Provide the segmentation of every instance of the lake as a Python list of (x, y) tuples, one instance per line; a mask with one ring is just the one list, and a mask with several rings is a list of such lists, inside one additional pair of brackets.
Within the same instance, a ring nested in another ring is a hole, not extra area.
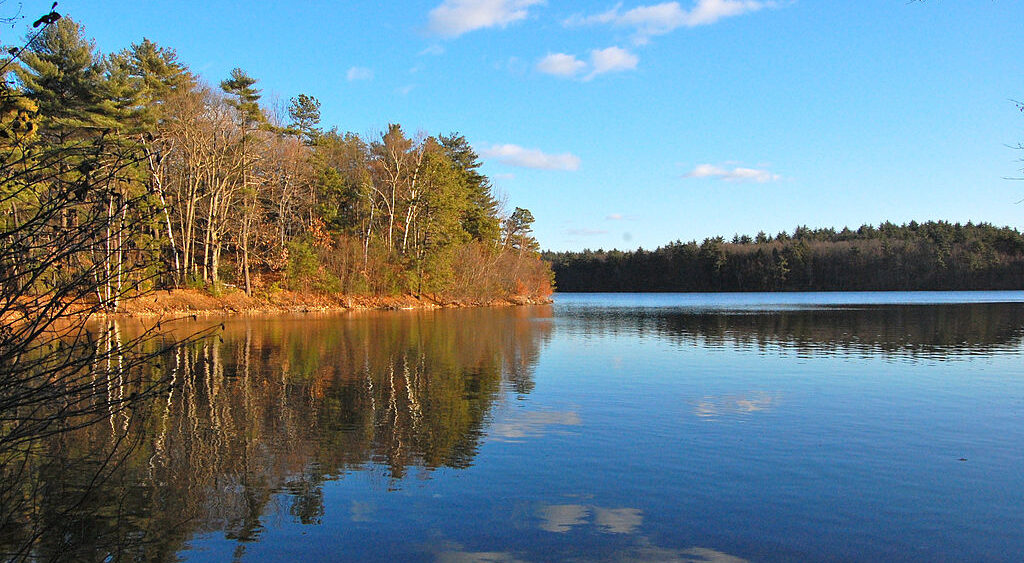
[[(226, 320), (222, 329), (166, 356), (158, 369), (174, 378), (174, 389), (137, 409), (51, 441), (31, 480), (32, 508), (7, 520), (0, 542), (6, 550), (24, 539), (30, 521), (49, 525), (31, 549), (39, 558), (216, 561), (232, 560), (623, 561), (1019, 561), (1024, 544), (1024, 292), (911, 293), (641, 294), (561, 294), (551, 306), (379, 312)], [(172, 329), (183, 336), (211, 323), (197, 322)], [(125, 454), (104, 458), (101, 453), (114, 446)]]

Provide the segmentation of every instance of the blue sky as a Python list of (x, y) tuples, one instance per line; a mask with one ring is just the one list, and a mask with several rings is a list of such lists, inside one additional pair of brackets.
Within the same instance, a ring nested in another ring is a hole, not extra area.
[[(321, 100), (324, 126), (374, 136), (391, 122), (431, 134), (459, 131), (475, 146), (507, 207), (528, 207), (536, 218), (535, 231), (543, 249), (652, 248), (674, 240), (819, 227), (930, 220), (973, 221), (1024, 228), (1024, 183), (1005, 179), (1019, 175), (1024, 153), (1008, 147), (1024, 140), (1024, 116), (1010, 100), (1024, 98), (1023, 3), (1010, 0), (975, 2), (884, 0), (833, 1), (683, 0), (676, 2), (579, 2), (551, 0), (431, 0), (400, 2), (203, 2), (151, 0), (87, 2), (67, 0), (57, 8), (81, 23), (102, 52), (113, 52), (145, 37), (176, 50), (181, 60), (214, 85), (239, 66), (260, 80), (266, 101), (282, 103), (302, 92)], [(49, 3), (24, 2), (26, 14), (44, 13)]]

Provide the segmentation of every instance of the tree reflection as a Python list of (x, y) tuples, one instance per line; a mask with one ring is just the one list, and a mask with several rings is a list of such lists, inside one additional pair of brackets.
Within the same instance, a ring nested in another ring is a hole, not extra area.
[(761, 350), (772, 348), (795, 351), (799, 355), (880, 354), (891, 357), (924, 357), (941, 360), (967, 355), (985, 354), (1020, 346), (1024, 339), (1024, 303), (994, 303), (985, 304), (848, 306), (762, 311), (749, 310), (704, 312), (675, 309), (597, 310), (575, 314), (567, 329), (596, 334), (625, 333), (663, 338), (682, 344), (716, 348), (725, 346)]
[[(6, 507), (13, 515), (0, 534), (0, 548), (9, 556), (27, 540), (33, 543), (25, 558), (171, 560), (194, 533), (220, 532), (243, 543), (260, 537), (261, 521), (277, 492), (289, 500), (284, 512), (303, 524), (317, 524), (324, 515), (323, 483), (353, 471), (381, 472), (389, 488), (399, 488), (409, 470), (472, 466), (490, 409), (509, 392), (528, 393), (542, 344), (550, 336), (550, 307), (350, 314), (346, 316), (229, 322), (218, 335), (199, 339), (163, 357), (162, 367), (172, 378), (171, 390), (145, 403), (129, 416), (113, 412), (109, 421), (41, 441), (20, 483), (5, 483), (5, 488), (21, 487), (31, 502)], [(32, 540), (29, 532), (46, 522), (56, 531)], [(194, 333), (196, 327), (181, 327), (182, 335)]]

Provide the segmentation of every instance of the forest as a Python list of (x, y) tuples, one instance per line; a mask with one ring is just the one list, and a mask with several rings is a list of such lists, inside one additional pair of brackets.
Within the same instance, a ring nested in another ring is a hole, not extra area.
[(955, 290), (1024, 290), (1024, 235), (1015, 229), (985, 224), (913, 221), (899, 226), (887, 221), (877, 226), (864, 225), (857, 229), (812, 229), (804, 226), (772, 236), (762, 232), (753, 237), (736, 235), (728, 241), (722, 237), (707, 238), (702, 243), (677, 241), (654, 250), (618, 251), (546, 252), (543, 257), (551, 263), (559, 292), (778, 291)]
[[(263, 296), (284, 290), (305, 293), (367, 295), (412, 295), (438, 302), (485, 303), (510, 297), (545, 298), (551, 291), (551, 272), (539, 258), (531, 227), (533, 216), (527, 209), (504, 210), (471, 145), (462, 134), (411, 134), (395, 123), (373, 138), (320, 126), (320, 101), (303, 93), (276, 107), (265, 105), (258, 80), (237, 67), (216, 86), (204, 84), (170, 48), (145, 39), (119, 52), (101, 54), (80, 24), (53, 11), (38, 20), (21, 46), (7, 47), (0, 68), (4, 78), (0, 99), (0, 274), (5, 297), (34, 298), (37, 304), (87, 300), (110, 312), (118, 310), (123, 300), (153, 289), (192, 288), (217, 293), (236, 290)], [(4, 313), (17, 308), (7, 299)]]

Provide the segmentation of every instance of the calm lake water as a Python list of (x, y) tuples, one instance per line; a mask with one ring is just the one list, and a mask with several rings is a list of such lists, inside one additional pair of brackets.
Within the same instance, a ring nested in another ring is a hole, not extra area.
[[(1021, 561), (1024, 544), (1024, 292), (955, 293), (558, 294), (552, 306), (484, 309), (379, 312), (226, 322), (219, 336), (203, 339), (165, 362), (179, 386), (149, 406), (143, 422), (106, 421), (84, 433), (82, 443), (101, 443), (121, 431), (135, 447), (76, 516), (57, 492), (38, 505), (42, 517), (67, 519), (71, 532), (41, 541), (36, 554), (81, 559), (114, 557), (183, 561), (386, 560), (495, 561), (783, 561), (806, 560)], [(66, 466), (39, 481), (61, 491), (96, 471)]]

